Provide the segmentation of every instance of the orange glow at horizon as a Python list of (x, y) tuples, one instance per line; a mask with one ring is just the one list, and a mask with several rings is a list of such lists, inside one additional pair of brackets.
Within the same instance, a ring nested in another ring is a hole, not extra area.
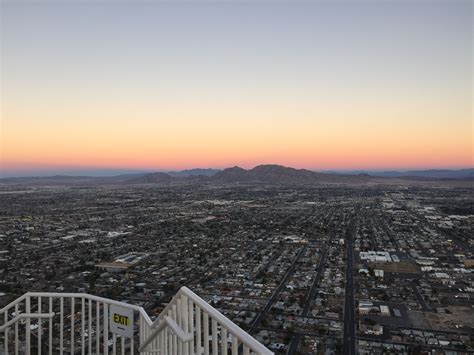
[[(200, 110), (196, 107), (189, 112), (157, 112), (156, 115), (166, 115), (166, 119), (154, 120), (154, 114), (116, 109), (105, 116), (103, 112), (63, 111), (50, 113), (47, 119), (36, 120), (27, 126), (21, 124), (22, 118), (35, 114), (24, 108), (18, 111), (6, 111), (11, 119), (4, 122), (2, 142), (2, 164), (4, 169), (13, 170), (45, 166), (63, 166), (113, 168), (153, 169), (161, 170), (200, 167), (214, 167), (223, 168), (236, 165), (249, 168), (259, 164), (272, 163), (311, 169), (360, 169), (454, 167), (469, 167), (473, 165), (472, 135), (465, 128), (465, 121), (459, 120), (448, 126), (432, 118), (429, 122), (411, 119), (398, 119), (389, 112), (385, 113), (386, 119), (382, 121), (375, 119), (380, 112), (370, 112), (366, 109), (361, 112), (354, 111), (352, 115), (359, 115), (358, 120), (345, 119), (346, 112), (335, 110), (325, 110), (301, 112), (302, 117), (292, 120), (290, 112), (259, 112), (232, 107), (224, 121), (225, 108)], [(436, 117), (435, 112), (428, 112), (429, 117)], [(69, 120), (60, 119), (64, 114)]]

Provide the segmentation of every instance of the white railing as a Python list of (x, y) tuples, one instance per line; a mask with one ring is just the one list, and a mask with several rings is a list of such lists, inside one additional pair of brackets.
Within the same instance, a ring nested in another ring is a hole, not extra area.
[[(187, 288), (183, 286), (156, 320), (153, 322), (142, 307), (91, 295), (75, 293), (46, 293), (30, 292), (23, 295), (0, 310), (0, 354), (47, 354), (51, 355), (90, 354), (137, 354), (184, 355), (201, 354), (205, 355), (232, 354), (253, 354), (268, 355), (273, 353)], [(129, 337), (117, 335), (109, 330), (109, 314), (111, 306), (119, 306), (133, 312), (133, 318), (137, 320), (133, 325), (133, 336)]]
[[(160, 354), (180, 355), (199, 354), (209, 355), (226, 354), (238, 355), (240, 353), (247, 355), (252, 354), (267, 355), (274, 354), (243, 330), (186, 287), (182, 287), (150, 327), (140, 328), (145, 330), (145, 335), (141, 340), (140, 350), (147, 354), (151, 354), (150, 350), (159, 351)], [(171, 319), (184, 331), (181, 337), (175, 333), (170, 325)], [(193, 335), (189, 339), (185, 339), (189, 334)]]
[(136, 354), (136, 348), (135, 344), (138, 338), (138, 333), (129, 339), (109, 333), (109, 306), (114, 305), (130, 309), (139, 316), (140, 321), (151, 325), (152, 321), (141, 307), (87, 294), (73, 293), (46, 293), (28, 292), (0, 310), (0, 334), (4, 334), (0, 341), (0, 354), (61, 354), (110, 354)]

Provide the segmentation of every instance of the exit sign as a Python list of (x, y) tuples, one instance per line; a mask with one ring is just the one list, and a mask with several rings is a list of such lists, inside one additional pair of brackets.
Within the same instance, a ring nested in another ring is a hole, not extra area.
[(114, 305), (110, 305), (109, 313), (109, 317), (110, 331), (115, 334), (130, 338), (134, 337), (133, 336), (133, 328), (134, 324), (133, 319), (133, 310), (127, 308)]

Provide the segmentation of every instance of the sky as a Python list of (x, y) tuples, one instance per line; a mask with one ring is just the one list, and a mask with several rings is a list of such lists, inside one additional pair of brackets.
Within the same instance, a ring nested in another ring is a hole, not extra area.
[(2, 0), (1, 5), (1, 85), (0, 167), (3, 176), (98, 169), (167, 170), (202, 167), (222, 168), (237, 165), (248, 168), (265, 162), (315, 170), (342, 169), (379, 169), (462, 168), (474, 166), (474, 133), (472, 109), (473, 59), (473, 2), (469, 0), (331, 1), (111, 1), (44, 1)]

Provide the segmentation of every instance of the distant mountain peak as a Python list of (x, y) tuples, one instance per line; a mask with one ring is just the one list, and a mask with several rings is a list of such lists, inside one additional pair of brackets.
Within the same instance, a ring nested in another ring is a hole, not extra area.
[(232, 167), (228, 168), (227, 168), (214, 175), (213, 178), (218, 180), (221, 179), (229, 178), (235, 176), (236, 178), (247, 171), (247, 170), (237, 166)]
[(281, 165), (275, 164), (261, 164), (256, 166), (252, 169), (249, 170), (258, 171), (262, 171), (269, 170), (267, 171), (274, 170), (282, 170), (287, 169), (298, 170), (293, 168), (292, 168)]
[(159, 172), (155, 172), (153, 173), (149, 173), (142, 176), (136, 177), (129, 180), (127, 181), (130, 183), (140, 184), (155, 183), (169, 182), (174, 179), (169, 175), (167, 173)]
[(212, 176), (216, 174), (221, 171), (220, 169), (204, 168), (196, 168), (192, 169), (188, 169), (179, 171), (171, 171), (167, 173), (169, 175), (173, 177), (182, 177), (201, 176), (208, 176), (206, 177)]
[[(214, 181), (224, 183), (255, 183), (278, 184), (310, 184), (340, 182), (344, 181), (349, 182), (347, 176), (319, 173), (303, 169), (297, 169), (275, 164), (262, 164), (248, 170), (236, 166), (234, 167), (225, 169), (211, 178)], [(352, 181), (360, 181), (361, 178), (353, 176), (348, 178)]]

